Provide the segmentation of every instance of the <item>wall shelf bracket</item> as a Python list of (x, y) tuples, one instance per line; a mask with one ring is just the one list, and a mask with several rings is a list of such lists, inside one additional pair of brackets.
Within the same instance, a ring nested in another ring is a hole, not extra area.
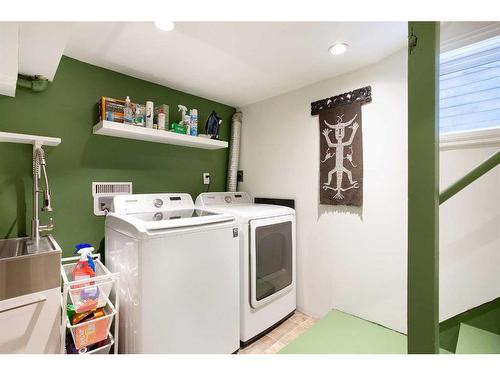
[(360, 103), (362, 104), (371, 102), (372, 98), (371, 93), (371, 86), (368, 86), (361, 88), (348, 92), (320, 100), (311, 103), (311, 115), (317, 115), (321, 111), (331, 109), (338, 106), (350, 104), (355, 103)]

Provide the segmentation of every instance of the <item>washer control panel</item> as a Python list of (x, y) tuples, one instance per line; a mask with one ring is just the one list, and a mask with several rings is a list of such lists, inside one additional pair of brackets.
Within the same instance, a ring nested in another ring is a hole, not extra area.
[(174, 210), (194, 208), (194, 204), (190, 195), (185, 193), (179, 194), (163, 194), (139, 194), (121, 195), (114, 198), (114, 212), (122, 214), (142, 213), (153, 212), (168, 210)]

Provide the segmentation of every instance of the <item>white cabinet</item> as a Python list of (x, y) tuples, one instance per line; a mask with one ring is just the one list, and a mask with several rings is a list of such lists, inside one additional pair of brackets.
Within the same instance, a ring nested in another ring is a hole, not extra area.
[(15, 353), (31, 354), (52, 353), (60, 353), (60, 325), (61, 295), (60, 288), (54, 288), (49, 290), (34, 293), (0, 301), (0, 353), (4, 354)]

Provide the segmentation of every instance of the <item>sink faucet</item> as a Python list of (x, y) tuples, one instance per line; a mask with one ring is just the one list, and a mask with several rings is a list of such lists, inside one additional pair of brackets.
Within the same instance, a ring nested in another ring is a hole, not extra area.
[[(33, 213), (31, 235), (32, 240), (38, 241), (40, 237), (40, 233), (44, 231), (50, 231), (54, 228), (52, 218), (49, 219), (49, 224), (44, 225), (40, 225), (39, 216), (39, 194), (43, 192), (43, 202), (42, 211), (52, 211), (51, 202), (51, 198), (48, 180), (46, 172), (46, 166), (45, 155), (42, 146), (38, 144), (35, 144), (33, 154)], [(41, 177), (41, 173), (43, 173), (45, 186), (45, 190), (40, 190), (39, 185), (39, 180)]]

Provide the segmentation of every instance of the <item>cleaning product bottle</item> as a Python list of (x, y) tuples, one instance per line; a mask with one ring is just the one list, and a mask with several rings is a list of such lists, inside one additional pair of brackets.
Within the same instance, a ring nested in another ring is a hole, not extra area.
[(145, 125), (145, 106), (141, 104), (134, 104), (133, 107), (133, 125), (144, 127)]
[(179, 123), (181, 124), (185, 124), (186, 113), (187, 111), (187, 107), (183, 105), (178, 105), (178, 112), (181, 112), (181, 121)]
[[(72, 272), (73, 281), (89, 279), (95, 276), (95, 264), (92, 257), (92, 252), (94, 249), (90, 244), (82, 243), (75, 246), (76, 250), (74, 254), (80, 254), (80, 259), (75, 266)], [(81, 284), (77, 284), (72, 286), (73, 289), (80, 289), (80, 299), (76, 304), (75, 308), (77, 313), (88, 310), (96, 307), (98, 302), (97, 300), (99, 296), (99, 290), (97, 286), (91, 286), (95, 284), (92, 280)]]
[[(72, 272), (73, 281), (87, 279), (95, 276), (95, 265), (91, 256), (92, 252), (94, 249), (90, 244), (82, 243), (75, 246), (76, 249), (74, 253), (76, 255), (80, 255), (80, 259), (75, 266)], [(74, 287), (78, 288), (89, 284), (83, 284)]]
[(146, 121), (145, 119), (146, 124), (146, 128), (150, 128), (151, 129), (153, 128), (154, 110), (154, 103), (151, 101), (147, 101), (146, 104)]
[(184, 124), (186, 128), (186, 134), (189, 135), (190, 135), (191, 118), (189, 114), (186, 114), (185, 117)]
[(159, 130), (165, 130), (165, 114), (163, 111), (163, 109), (160, 109), (160, 112), (159, 112), (157, 117), (158, 127)]
[(124, 112), (124, 123), (127, 124), (132, 124), (133, 122), (133, 114), (132, 105), (129, 96), (127, 96), (125, 101)]
[(190, 112), (190, 135), (193, 136), (197, 136), (198, 134), (198, 114), (197, 109), (191, 109)]

